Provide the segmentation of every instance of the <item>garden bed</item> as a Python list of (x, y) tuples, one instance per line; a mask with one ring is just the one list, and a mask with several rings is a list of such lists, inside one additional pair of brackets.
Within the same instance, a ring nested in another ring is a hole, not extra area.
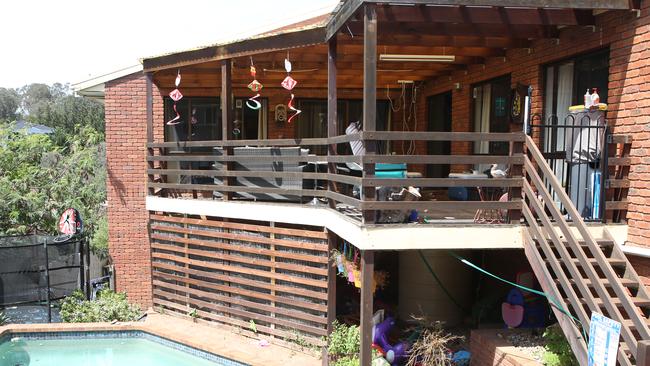
[(471, 331), (470, 342), (470, 347), (472, 355), (471, 365), (481, 366), (498, 365), (529, 366), (543, 365), (542, 356), (544, 353), (544, 343), (541, 337), (541, 329), (540, 336), (534, 336), (531, 330), (509, 329), (480, 329)]

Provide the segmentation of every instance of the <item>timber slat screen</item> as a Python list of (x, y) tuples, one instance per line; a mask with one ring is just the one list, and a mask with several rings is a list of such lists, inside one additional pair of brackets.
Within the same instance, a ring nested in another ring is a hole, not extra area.
[[(521, 167), (523, 163), (523, 133), (423, 132), (393, 132), (371, 131), (326, 138), (168, 142), (149, 143), (147, 161), (150, 165), (147, 173), (149, 177), (148, 187), (156, 196), (214, 199), (254, 200), (300, 204), (326, 204), (359, 220), (372, 217), (380, 218), (379, 212), (388, 210), (403, 211), (418, 209), (435, 219), (443, 219), (462, 211), (470, 220), (480, 211), (504, 212), (503, 219), (490, 223), (507, 223), (507, 217), (520, 217), (514, 213), (521, 210), (521, 200), (518, 195), (522, 182)], [(446, 176), (427, 177), (426, 172), (430, 166), (447, 166), (451, 172), (464, 172), (474, 169), (481, 173), (492, 165), (497, 163), (500, 168), (512, 173), (507, 178), (493, 179), (481, 174), (465, 179), (450, 178)], [(409, 185), (420, 188), (427, 194), (417, 202), (386, 198), (380, 194), (366, 195), (368, 189), (384, 187), (394, 193)], [(447, 196), (447, 188), (483, 189), (490, 191), (504, 190), (498, 195), (488, 197), (471, 194), (463, 201), (451, 201)], [(505, 155), (473, 154), (475, 144), (495, 144), (510, 145), (510, 153)], [(447, 155), (426, 154), (428, 143), (449, 142), (454, 153)], [(363, 167), (372, 166), (379, 170), (381, 166), (403, 171), (401, 175), (377, 173), (362, 175)], [(378, 154), (365, 154), (366, 147), (376, 145), (379, 149)], [(328, 164), (336, 166), (334, 172), (328, 170)], [(500, 197), (503, 192), (511, 192), (509, 196)], [(337, 147), (328, 153), (328, 145)]]
[(225, 221), (213, 218), (208, 219), (179, 216), (151, 214), (150, 219), (154, 305), (169, 311), (222, 323), (239, 328), (244, 332), (252, 331), (289, 341), (305, 340), (314, 345), (321, 345), (327, 329), (327, 277), (328, 247), (326, 234), (322, 229), (282, 227), (270, 223)]

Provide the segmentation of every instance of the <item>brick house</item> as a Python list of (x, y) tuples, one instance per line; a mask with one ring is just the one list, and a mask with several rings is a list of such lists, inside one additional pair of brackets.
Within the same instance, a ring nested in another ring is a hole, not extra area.
[[(287, 341), (296, 331), (317, 345), (330, 329), (331, 322), (351, 301), (362, 326), (362, 364), (369, 364), (372, 312), (381, 307), (403, 319), (418, 309), (452, 324), (463, 323), (464, 314), (454, 303), (469, 307), (488, 295), (472, 289), (490, 286), (446, 253), (451, 250), (502, 276), (514, 279), (520, 272), (533, 272), (542, 287), (584, 324), (593, 310), (623, 323), (618, 363), (641, 365), (647, 348), (650, 299), (643, 283), (650, 284), (650, 172), (647, 154), (650, 148), (650, 6), (647, 2), (613, 1), (490, 1), (346, 1), (329, 14), (252, 38), (143, 60), (143, 70), (105, 82), (110, 252), (114, 262), (117, 287), (144, 308), (152, 307), (182, 314), (194, 308), (203, 319), (242, 328), (254, 319), (260, 332)], [(589, 116), (587, 128), (569, 114), (568, 106), (581, 104), (585, 88), (597, 88), (608, 109), (594, 124)], [(358, 270), (360, 295), (327, 264), (331, 249), (350, 252), (348, 259)], [(578, 330), (557, 307), (552, 309), (579, 360), (585, 360), (587, 350)], [(587, 162), (570, 160), (577, 129), (584, 127), (595, 157)], [(387, 200), (379, 187), (420, 187), (422, 197), (416, 201)], [(249, 89), (251, 63), (257, 68), (255, 78), (263, 84), (258, 110)], [(375, 270), (390, 273), (391, 285), (376, 292), (370, 285)], [(431, 263), (455, 298), (442, 296), (444, 285), (430, 279), (424, 264)], [(481, 174), (494, 163), (508, 172), (501, 180)], [(182, 99), (175, 103), (168, 97), (180, 72)], [(291, 92), (280, 86), (287, 74), (299, 82)], [(405, 224), (404, 212), (417, 211), (419, 224)], [(361, 131), (345, 133), (350, 122), (361, 120)], [(288, 106), (289, 99), (301, 113), (287, 122), (295, 112)], [(288, 58), (294, 67), (287, 73), (284, 60)], [(355, 152), (355, 143), (363, 145), (360, 153)]]

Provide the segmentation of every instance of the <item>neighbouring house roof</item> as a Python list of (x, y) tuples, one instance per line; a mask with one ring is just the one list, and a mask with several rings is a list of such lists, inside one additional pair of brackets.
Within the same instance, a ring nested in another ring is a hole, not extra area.
[(141, 72), (143, 69), (141, 64), (130, 66), (105, 74), (95, 77), (73, 84), (72, 87), (73, 91), (79, 95), (96, 99), (103, 101), (104, 97), (104, 86), (106, 82), (126, 76), (137, 72)]
[(23, 132), (29, 135), (36, 134), (51, 134), (55, 131), (53, 128), (43, 125), (30, 123), (23, 120), (18, 120), (20, 121), (16, 121), (12, 128), (14, 132)]

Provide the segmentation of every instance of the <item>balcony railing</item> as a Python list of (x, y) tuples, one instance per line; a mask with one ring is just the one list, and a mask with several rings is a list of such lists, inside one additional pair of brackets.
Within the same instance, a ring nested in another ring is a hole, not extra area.
[[(524, 134), (519, 133), (418, 132), (359, 132), (354, 134), (325, 138), (292, 139), (162, 142), (148, 144), (148, 195), (201, 199), (278, 202), (296, 205), (321, 205), (368, 223), (397, 223), (417, 220), (424, 223), (449, 223), (461, 221), (483, 223), (503, 223), (518, 222), (520, 217)], [(475, 144), (510, 146), (508, 155), (471, 155)], [(453, 153), (443, 155), (427, 154), (433, 144), (448, 143)], [(444, 167), (442, 177), (426, 177), (429, 167)], [(488, 176), (493, 165), (507, 176), (495, 178)], [(379, 154), (376, 150), (413, 152), (411, 154)], [(447, 168), (452, 172), (474, 172), (446, 175)]]

